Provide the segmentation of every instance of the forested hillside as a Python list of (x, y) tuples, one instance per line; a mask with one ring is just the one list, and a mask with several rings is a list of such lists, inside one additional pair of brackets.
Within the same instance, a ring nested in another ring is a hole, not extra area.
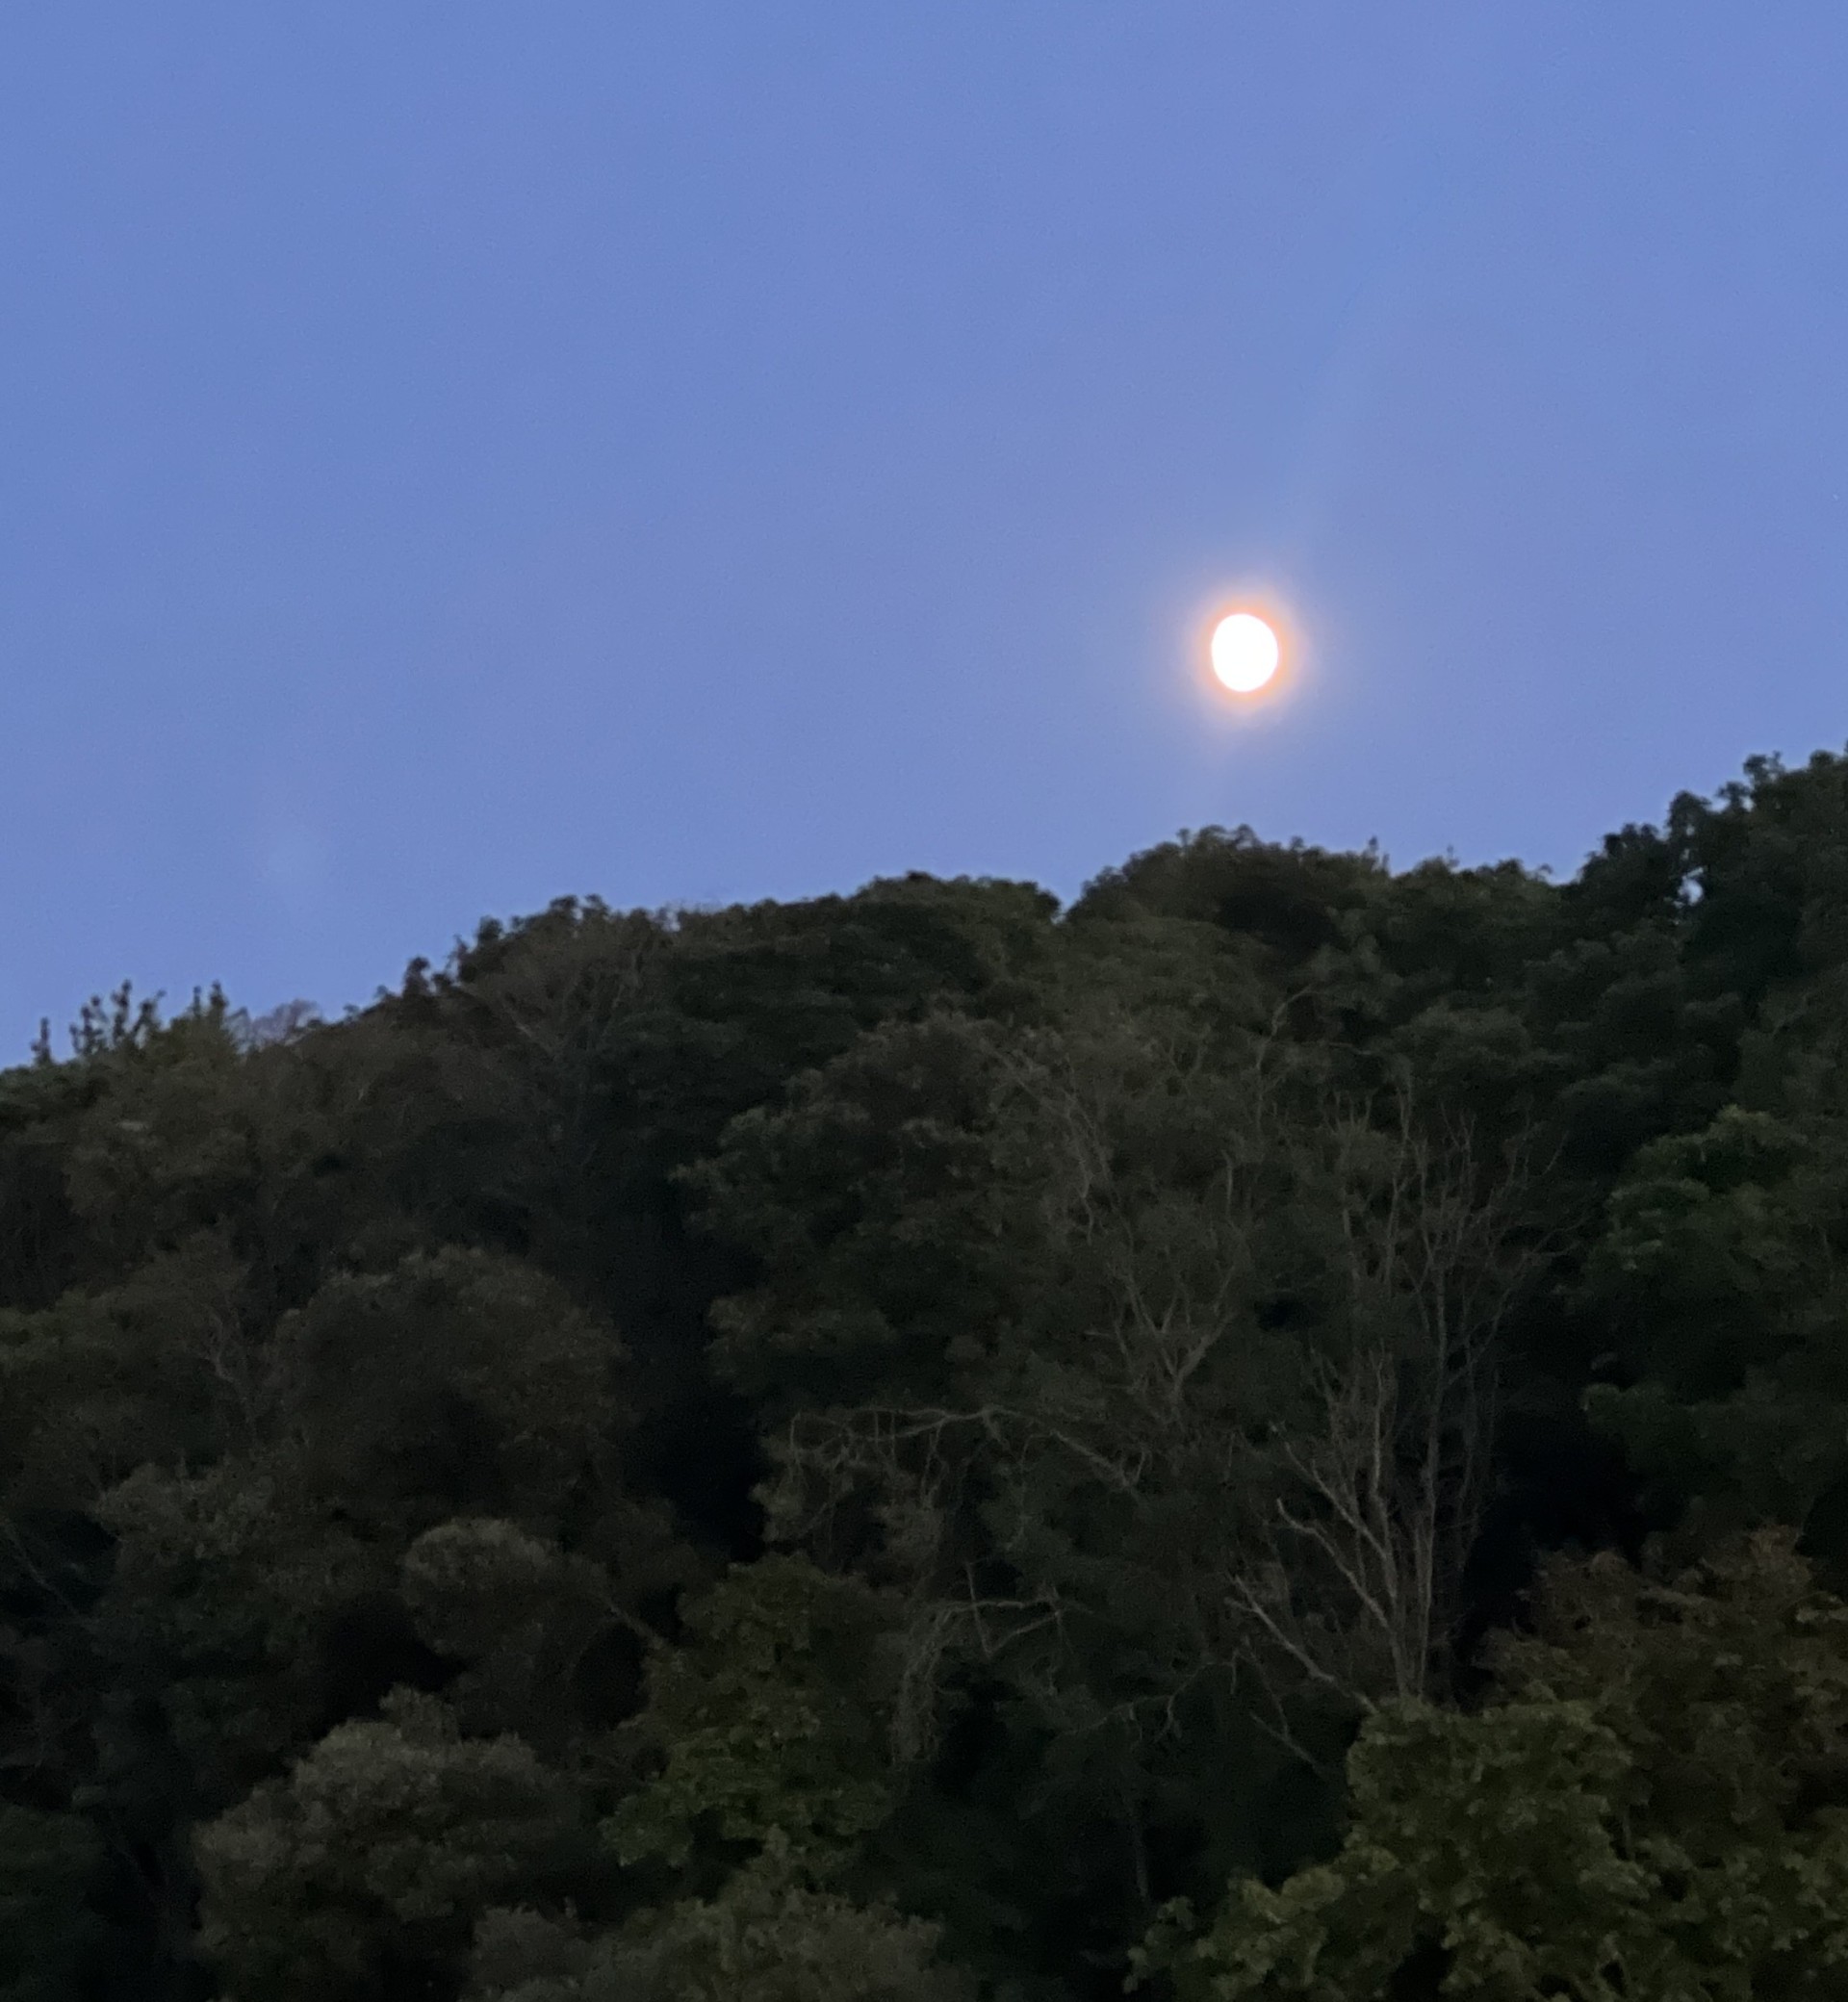
[(1065, 910), (1030, 885), (909, 878), (813, 902), (662, 915), (572, 903), (499, 927), (343, 1021), (105, 1003), (0, 1081), (0, 1993), (21, 2002), (228, 1996), (243, 2002), (1081, 2002), (1123, 1990), (1208, 1999), (1819, 1997), (1848, 1992), (1848, 760), (1821, 756), (1613, 835), (1572, 882), (1197, 834), (1134, 858)]

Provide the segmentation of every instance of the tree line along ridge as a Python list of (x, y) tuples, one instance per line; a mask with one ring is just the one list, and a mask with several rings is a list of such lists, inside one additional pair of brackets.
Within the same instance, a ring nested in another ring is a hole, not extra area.
[(1612, 834), (1572, 880), (1192, 833), (1102, 874), (1067, 909), (1030, 884), (907, 877), (814, 901), (658, 914), (573, 900), (477, 936), (338, 1022), (297, 1006), (255, 1024), (216, 992), (168, 1017), (124, 989), (0, 1078), (0, 1997), (9, 2002), (975, 2002), (1171, 1995), (1177, 2002), (1824, 1997), (1848, 1974), (1848, 759), (1818, 754)]

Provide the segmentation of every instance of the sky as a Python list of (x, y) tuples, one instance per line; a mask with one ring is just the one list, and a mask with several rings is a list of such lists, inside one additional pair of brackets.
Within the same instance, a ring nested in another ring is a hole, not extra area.
[[(338, 1013), (475, 927), (575, 892), (649, 908), (811, 895), (910, 869), (1032, 878), (1060, 892), (1183, 828), (1248, 823), (1270, 837), (1574, 868), (1606, 830), (1724, 783), (1753, 752), (1799, 757), (1848, 739), (1848, 17), (1837, 0), (1748, 7), (1693, 0), (316, 0), (315, 6), (13, 0), (0, 23), (0, 1056), (121, 979), (177, 1001), (215, 979), (255, 1013), (298, 996)], [(1289, 689), (1254, 708), (1206, 699), (1196, 658), (1204, 613), (1241, 590), (1281, 602), (1299, 639)]]

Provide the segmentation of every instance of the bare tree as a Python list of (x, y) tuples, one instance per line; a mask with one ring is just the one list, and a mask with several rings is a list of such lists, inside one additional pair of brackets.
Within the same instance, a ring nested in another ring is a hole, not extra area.
[(1277, 1454), (1285, 1483), (1257, 1553), (1229, 1579), (1229, 1600), (1248, 1624), (1252, 1660), (1277, 1696), (1276, 1667), (1354, 1707), (1434, 1694), (1450, 1673), (1464, 1565), (1481, 1526), (1498, 1405), (1499, 1352), (1503, 1325), (1539, 1255), (1522, 1232), (1527, 1166), (1522, 1150), (1485, 1165), (1466, 1122), (1423, 1128), (1408, 1090), (1400, 1089), (1387, 1128), (1354, 1111), (1335, 1120), (1332, 1150), (1341, 1279), (1347, 1324), (1341, 1346), (1310, 1366), (1317, 1426)]

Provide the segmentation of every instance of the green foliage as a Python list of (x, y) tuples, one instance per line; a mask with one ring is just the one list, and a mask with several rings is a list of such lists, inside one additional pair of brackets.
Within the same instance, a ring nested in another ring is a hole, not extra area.
[(1337, 1856), (1272, 1889), (1245, 1881), (1203, 1937), (1191, 1938), (1184, 1910), (1154, 1938), (1141, 1966), (1170, 1971), (1184, 1998), (1296, 1997), (1334, 2002), (1425, 1991), (1492, 2002), (1815, 1998), (1840, 1991), (1848, 1940), (1848, 1606), (1818, 1590), (1785, 1540), (1763, 1534), (1670, 1581), (1650, 1582), (1610, 1557), (1552, 1577), (1537, 1633), (1501, 1646), (1493, 1702), (1474, 1715), (1405, 1706), (1371, 1719), (1350, 1756), (1351, 1825)]
[(891, 1808), (891, 1781), (877, 1707), (882, 1610), (864, 1588), (824, 1575), (801, 1558), (772, 1555), (736, 1571), (686, 1613), (690, 1644), (656, 1654), (646, 1726), (663, 1759), (658, 1777), (622, 1803), (609, 1831), (626, 1864), (655, 1855), (676, 1867), (687, 1864), (702, 1835), (761, 1851), (773, 1846), (810, 1871), (824, 1871), (885, 1820)]
[(1641, 1150), (1610, 1196), (1605, 1231), (1586, 1265), (1590, 1291), (1610, 1328), (1619, 1380), (1593, 1386), (1590, 1406), (1652, 1483), (1662, 1514), (1693, 1502), (1696, 1520), (1713, 1528), (1765, 1519), (1800, 1523), (1848, 1476), (1848, 1371), (1844, 1370), (1848, 1294), (1838, 1273), (1848, 1242), (1839, 1196), (1848, 1171), (1848, 1132), (1834, 1102), (1834, 1086), (1815, 1091), (1799, 1061), (1779, 1111), (1731, 1106), (1699, 1131), (1663, 1139)]
[(741, 1872), (717, 1898), (679, 1902), (625, 1933), (585, 1940), (529, 1912), (492, 1912), (479, 1927), (467, 2002), (959, 2002), (970, 1992), (966, 1983), (936, 1960), (937, 1929), (886, 1910), (858, 1906), (843, 1897), (794, 1883), (774, 1862)]
[(373, 1513), (364, 1527), (428, 1523), (466, 1508), (500, 1509), (539, 1524), (555, 1525), (613, 1423), (612, 1381), (620, 1351), (610, 1331), (578, 1309), (556, 1285), (521, 1264), (449, 1247), (434, 1255), (413, 1254), (385, 1274), (342, 1276), (329, 1281), (281, 1331), (300, 1379), (295, 1405), (310, 1481)]
[(578, 1832), (571, 1792), (518, 1738), (464, 1740), (431, 1699), (394, 1697), (380, 1721), (341, 1726), (295, 1764), (286, 1779), (265, 1783), (248, 1799), (198, 1832), (196, 1848), (205, 1889), (200, 1943), (235, 1996), (351, 2002), (391, 1995), (461, 1966), (477, 1912), (521, 1891), (543, 1886), (571, 1863)]
[(190, 1778), (188, 1808), (223, 1809), (310, 1740), (321, 1706), (315, 1660), (317, 1635), (336, 1605), (374, 1582), (369, 1553), (326, 1532), (302, 1506), (283, 1469), (260, 1459), (228, 1461), (198, 1475), (165, 1472), (149, 1464), (95, 1499), (93, 1518), (116, 1537), (111, 1584), (89, 1626), (102, 1652), (121, 1662), (120, 1681), (143, 1702), (160, 1702), (160, 1737), (179, 1756)]

